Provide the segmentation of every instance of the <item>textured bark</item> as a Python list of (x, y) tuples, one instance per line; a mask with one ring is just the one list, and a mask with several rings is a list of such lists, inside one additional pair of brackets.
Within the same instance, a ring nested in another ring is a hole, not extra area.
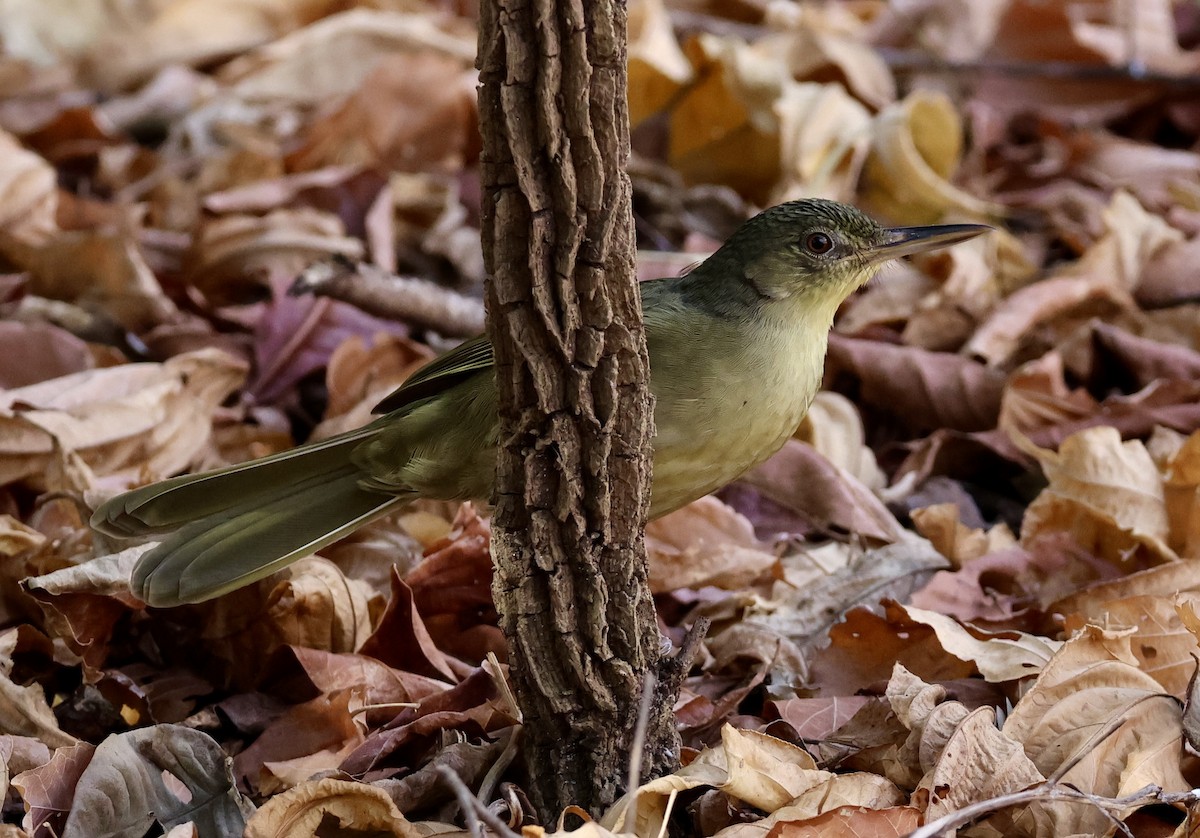
[(500, 420), (497, 485), (493, 520), (494, 596), (511, 652), (512, 676), (524, 717), (529, 791), (543, 817), (554, 817), (568, 803), (597, 812), (612, 802), (625, 783), (642, 685), (649, 672), (662, 678), (643, 752), (643, 775), (663, 772), (677, 763), (679, 745), (667, 694), (678, 688), (678, 665), (662, 677), (659, 634), (648, 586), (642, 527), (647, 509), (652, 408), (639, 298), (634, 277), (634, 241), (629, 182), (624, 170), (629, 148), (626, 106), (625, 4), (608, 0), (483, 0), (480, 15), (480, 116), (483, 139), (483, 247), (488, 274), (488, 331), (495, 348)]

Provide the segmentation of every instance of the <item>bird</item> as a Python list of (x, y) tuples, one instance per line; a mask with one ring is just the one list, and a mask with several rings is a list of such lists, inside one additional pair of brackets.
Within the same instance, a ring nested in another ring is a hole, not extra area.
[[(829, 333), (839, 306), (889, 260), (962, 242), (992, 229), (984, 224), (959, 224), (887, 228), (850, 205), (809, 197), (772, 206), (744, 222), (715, 253), (683, 275), (640, 282), (655, 424), (649, 518), (657, 518), (726, 485), (779, 450), (795, 432), (820, 386)], [(484, 335), (465, 342), (419, 369), (374, 409), (381, 416), (363, 427), (275, 454), (204, 473), (174, 477), (115, 496), (95, 509), (92, 528), (113, 538), (158, 536), (164, 539), (141, 556), (130, 578), (131, 591), (153, 608), (204, 601), (257, 581), (417, 498), (463, 501), (491, 497), (498, 435), (493, 351)]]

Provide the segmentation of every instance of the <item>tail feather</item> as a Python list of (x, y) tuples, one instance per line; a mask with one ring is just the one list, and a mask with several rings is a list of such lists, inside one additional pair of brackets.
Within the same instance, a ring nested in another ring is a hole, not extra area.
[(378, 429), (370, 425), (351, 432), (265, 457), (197, 475), (183, 475), (127, 492), (104, 503), (92, 515), (91, 524), (94, 529), (115, 537), (143, 536), (172, 530), (201, 518), (219, 515), (232, 506), (250, 506), (276, 496), (280, 486), (297, 485), (310, 477), (339, 469), (349, 462), (350, 451)]
[(324, 547), (409, 499), (365, 490), (358, 486), (358, 472), (349, 464), (335, 474), (321, 474), (290, 486), (275, 486), (269, 500), (260, 492), (252, 502), (242, 503), (221, 513), (190, 522), (140, 558), (130, 582), (134, 593), (153, 606), (165, 607), (208, 599), (243, 586), (275, 572), (295, 560)]

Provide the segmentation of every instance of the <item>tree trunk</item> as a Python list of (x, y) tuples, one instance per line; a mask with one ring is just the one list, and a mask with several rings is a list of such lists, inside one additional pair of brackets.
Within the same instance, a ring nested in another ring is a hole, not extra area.
[[(483, 140), (482, 237), (488, 273), (488, 333), (495, 348), (500, 428), (492, 543), (495, 600), (509, 645), (512, 677), (523, 715), (529, 792), (544, 819), (572, 803), (598, 813), (624, 788), (643, 683), (660, 665), (660, 638), (650, 592), (642, 531), (647, 509), (652, 412), (647, 355), (634, 272), (635, 247), (630, 184), (624, 169), (629, 149), (626, 103), (626, 9), (620, 0), (482, 0), (480, 14), (480, 117)], [(678, 689), (677, 673), (663, 680), (651, 715), (642, 760), (646, 774), (668, 771), (677, 763), (679, 742), (667, 693)]]

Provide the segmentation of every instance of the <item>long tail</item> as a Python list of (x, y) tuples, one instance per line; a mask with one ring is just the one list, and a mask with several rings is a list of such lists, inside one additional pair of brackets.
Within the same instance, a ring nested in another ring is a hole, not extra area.
[(329, 544), (411, 498), (366, 490), (358, 486), (363, 474), (351, 463), (350, 452), (374, 431), (370, 426), (350, 434), (208, 473), (178, 477), (120, 495), (99, 507), (90, 521), (95, 529), (113, 536), (125, 537), (173, 531), (167, 538), (140, 558), (131, 580), (132, 591), (152, 606), (165, 607), (205, 600), (253, 582)]

